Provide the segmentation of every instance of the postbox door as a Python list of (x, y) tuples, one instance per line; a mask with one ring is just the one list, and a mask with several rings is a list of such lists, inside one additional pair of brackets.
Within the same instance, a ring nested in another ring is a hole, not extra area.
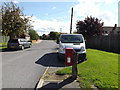
[(66, 48), (65, 53), (65, 64), (66, 66), (70, 66), (73, 65), (73, 49), (71, 48)]

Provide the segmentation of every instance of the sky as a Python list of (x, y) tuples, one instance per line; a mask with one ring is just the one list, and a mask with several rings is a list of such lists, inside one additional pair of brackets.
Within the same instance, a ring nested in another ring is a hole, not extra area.
[[(114, 26), (114, 24), (118, 24), (118, 4), (119, 0), (23, 0), (11, 0), (14, 2), (20, 7), (24, 9), (23, 12), (26, 16), (32, 16), (31, 20), (35, 21), (31, 23), (34, 27), (32, 28), (37, 31), (39, 35), (46, 34), (47, 34), (51, 31), (60, 32), (69, 33), (70, 31), (70, 25), (71, 13), (71, 9), (73, 6), (73, 31), (77, 30), (76, 29), (76, 24), (78, 20), (84, 20), (87, 16), (91, 16), (99, 19), (104, 22), (104, 26)], [(2, 0), (5, 1), (10, 1), (8, 0)]]

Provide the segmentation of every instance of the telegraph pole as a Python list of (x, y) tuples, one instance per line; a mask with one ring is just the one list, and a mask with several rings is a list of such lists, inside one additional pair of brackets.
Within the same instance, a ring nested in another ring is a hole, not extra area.
[(72, 32), (72, 25), (73, 13), (73, 8), (72, 6), (71, 13), (71, 19), (70, 30), (70, 35)]
[(60, 28), (60, 33), (62, 33), (62, 28)]

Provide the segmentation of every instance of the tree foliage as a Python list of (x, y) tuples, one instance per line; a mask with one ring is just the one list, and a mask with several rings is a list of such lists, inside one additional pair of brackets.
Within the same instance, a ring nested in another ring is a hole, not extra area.
[(60, 33), (52, 31), (47, 35), (43, 34), (41, 37), (41, 39), (46, 40), (57, 40), (59, 38), (60, 34)]
[(44, 33), (41, 37), (41, 39), (46, 40), (48, 39), (47, 35), (45, 34)]
[(84, 19), (86, 20), (83, 21), (77, 21), (77, 25), (76, 23), (77, 27), (76, 26), (77, 30), (77, 34), (78, 33), (82, 34), (86, 37), (92, 36), (101, 35), (103, 31), (103, 28), (102, 27), (104, 23), (102, 22), (100, 22), (102, 21), (97, 18), (91, 16)]
[(19, 37), (24, 34), (24, 33), (27, 29), (31, 27), (30, 22), (29, 24), (30, 20), (30, 17), (27, 17), (23, 14), (21, 8), (20, 10), (20, 6), (19, 8), (15, 3), (11, 2), (7, 2), (3, 4), (1, 9), (2, 17), (2, 34), (7, 35), (5, 36), (15, 37)]
[(29, 29), (29, 33), (31, 41), (32, 40), (38, 40), (39, 39), (39, 35), (38, 34), (35, 30), (31, 29)]
[(55, 32), (51, 31), (49, 34), (50, 39), (55, 40), (61, 35), (57, 32)]

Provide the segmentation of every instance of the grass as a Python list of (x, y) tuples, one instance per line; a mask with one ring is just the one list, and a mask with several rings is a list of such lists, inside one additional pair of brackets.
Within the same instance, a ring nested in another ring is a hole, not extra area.
[[(102, 51), (93, 49), (87, 49), (87, 59), (89, 60), (82, 63), (78, 64), (78, 73), (80, 85), (83, 88), (91, 88), (91, 85), (93, 85), (99, 88), (118, 88), (118, 55), (120, 54), (118, 54), (107, 52)], [(71, 74), (72, 72), (71, 67), (67, 67), (63, 69), (56, 72), (58, 74)]]
[(4, 49), (7, 48), (7, 42), (3, 42), (5, 43), (0, 43), (0, 47), (1, 45), (0, 49)]

